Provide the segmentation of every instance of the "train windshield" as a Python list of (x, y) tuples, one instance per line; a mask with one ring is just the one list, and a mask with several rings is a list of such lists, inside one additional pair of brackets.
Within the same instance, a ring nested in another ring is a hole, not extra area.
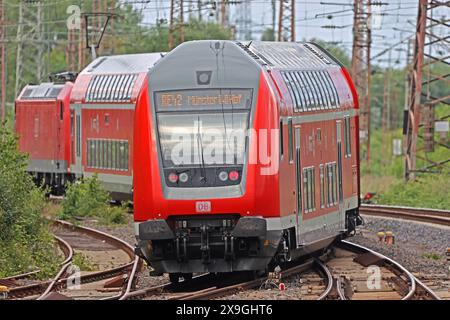
[(247, 144), (247, 133), (250, 115), (251, 97), (251, 90), (233, 89), (212, 89), (208, 90), (186, 90), (167, 93), (156, 93), (157, 118), (160, 144), (163, 163), (164, 168), (183, 167), (194, 167), (201, 166), (205, 167), (242, 165), (245, 159)]

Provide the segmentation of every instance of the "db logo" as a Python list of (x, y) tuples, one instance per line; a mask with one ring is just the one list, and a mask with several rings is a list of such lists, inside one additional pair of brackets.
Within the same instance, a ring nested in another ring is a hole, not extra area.
[(211, 202), (209, 201), (198, 201), (200, 202), (196, 202), (196, 211), (199, 212), (211, 212)]

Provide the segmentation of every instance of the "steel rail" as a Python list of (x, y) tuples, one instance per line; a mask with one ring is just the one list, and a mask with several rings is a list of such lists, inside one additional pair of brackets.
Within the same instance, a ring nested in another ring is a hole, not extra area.
[(397, 218), (414, 221), (424, 222), (446, 226), (450, 226), (450, 211), (446, 210), (429, 209), (423, 208), (418, 208), (398, 206), (372, 205), (361, 205), (360, 209), (360, 213), (373, 216), (380, 216), (393, 218)]
[(326, 276), (327, 282), (327, 286), (325, 290), (323, 292), (318, 298), (317, 300), (322, 300), (326, 299), (326, 297), (330, 295), (331, 290), (332, 292), (333, 284), (333, 279), (332, 275), (330, 271), (322, 261), (318, 259), (315, 259), (315, 262), (321, 272)]
[[(133, 247), (121, 239), (98, 230), (81, 226), (77, 226), (65, 221), (59, 220), (52, 221), (55, 225), (81, 233), (85, 234), (110, 244), (115, 247), (120, 249), (127, 253), (130, 258), (131, 262), (111, 269), (95, 272), (80, 276), (80, 283), (84, 284), (110, 278), (119, 275), (127, 273), (127, 288), (131, 288), (137, 269), (140, 265), (140, 260), (135, 256)], [(9, 296), (20, 298), (32, 294), (40, 294), (37, 300), (42, 300), (52, 291), (67, 287), (67, 281), (70, 279), (66, 275), (67, 268), (72, 264), (73, 251), (72, 247), (64, 240), (59, 237), (55, 236), (63, 251), (67, 254), (61, 268), (56, 276), (50, 281), (45, 281), (34, 284), (13, 288), (9, 292)], [(127, 291), (123, 291), (121, 294), (114, 298), (119, 298)]]
[[(206, 289), (183, 296), (174, 299), (181, 300), (195, 300), (210, 299), (215, 298), (234, 293), (259, 287), (264, 284), (264, 282), (268, 280), (267, 276), (252, 280), (231, 285), (219, 288), (210, 288)], [(315, 259), (310, 259), (303, 263), (287, 269), (280, 272), (281, 278), (285, 278), (305, 271), (311, 269), (315, 263)]]
[(350, 248), (350, 250), (354, 249), (354, 251), (370, 252), (372, 254), (382, 259), (390, 265), (396, 269), (402, 272), (408, 279), (409, 290), (407, 294), (401, 300), (409, 300), (413, 298), (417, 294), (417, 290), (419, 286), (424, 290), (432, 297), (437, 300), (441, 300), (432, 290), (422, 283), (410, 272), (404, 267), (400, 264), (394, 260), (384, 255), (370, 249), (361, 245), (357, 244), (344, 240), (340, 242), (343, 243), (345, 248)]

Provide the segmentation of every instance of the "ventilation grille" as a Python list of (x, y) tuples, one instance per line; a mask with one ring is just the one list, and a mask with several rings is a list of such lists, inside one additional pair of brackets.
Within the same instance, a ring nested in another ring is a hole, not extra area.
[(56, 99), (63, 88), (63, 85), (55, 85), (52, 83), (42, 83), (44, 84), (33, 86), (31, 85), (26, 88), (23, 93), (21, 97), (22, 100), (26, 100), (49, 99)]
[(126, 102), (131, 100), (132, 90), (135, 82), (137, 78), (136, 74), (126, 75), (97, 75), (93, 76), (89, 84), (86, 95), (86, 102)]
[(288, 69), (304, 69), (323, 68), (335, 64), (332, 60), (331, 60), (318, 49), (316, 49), (312, 44), (290, 43), (254, 42), (250, 46), (253, 52), (268, 64), (277, 68)]
[(331, 109), (339, 108), (339, 97), (337, 91), (329, 74), (325, 71), (285, 71), (281, 73), (287, 86), (296, 111), (305, 111)]

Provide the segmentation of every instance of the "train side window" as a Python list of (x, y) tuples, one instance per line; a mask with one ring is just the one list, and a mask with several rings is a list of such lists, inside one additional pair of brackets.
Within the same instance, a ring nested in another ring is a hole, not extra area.
[(62, 102), (60, 102), (60, 120), (62, 121), (64, 117), (64, 106)]
[(304, 212), (307, 213), (309, 212), (309, 199), (308, 180), (308, 170), (306, 167), (303, 171), (303, 186), (304, 204)]
[(304, 184), (304, 189), (305, 209), (305, 213), (311, 212), (315, 210), (315, 169), (314, 167), (304, 168), (304, 180), (303, 178)]
[(345, 150), (345, 157), (351, 157), (351, 134), (350, 121), (350, 117), (348, 116), (344, 118), (344, 132)]
[(324, 166), (325, 165), (321, 164), (319, 170), (320, 168), (320, 204), (321, 208), (324, 208), (325, 206), (325, 179), (324, 170)]
[(294, 149), (293, 151), (294, 145), (292, 139), (292, 118), (289, 118), (288, 123), (288, 141), (289, 147), (288, 145), (289, 151), (288, 149), (289, 155), (289, 163), (293, 163), (294, 161)]
[(335, 176), (335, 172), (334, 168), (335, 164), (331, 163), (328, 163), (326, 167), (327, 181), (327, 196), (328, 194), (327, 201), (327, 206), (330, 207), (334, 205), (336, 200), (336, 193)]
[(280, 159), (282, 159), (284, 154), (284, 147), (283, 130), (283, 122), (284, 121), (280, 120), (279, 129), (279, 145), (280, 155)]
[(81, 155), (81, 117), (80, 115), (76, 115), (76, 153), (77, 157), (80, 157)]
[(316, 197), (315, 188), (316, 190), (315, 185), (315, 167), (312, 167), (311, 170), (311, 186), (312, 204), (312, 211), (315, 211), (316, 209), (316, 200), (315, 195)]

